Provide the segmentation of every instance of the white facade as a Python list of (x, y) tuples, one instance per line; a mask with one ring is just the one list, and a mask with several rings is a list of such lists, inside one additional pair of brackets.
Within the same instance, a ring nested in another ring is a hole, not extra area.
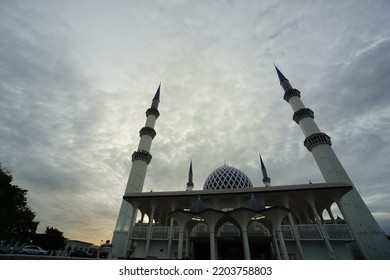
[[(158, 115), (159, 89), (147, 114), (147, 120), (144, 128), (140, 132), (141, 139), (138, 149), (133, 155), (133, 163), (113, 238), (112, 258), (169, 259), (390, 259), (390, 244), (357, 191), (331, 147), (331, 141), (329, 136), (321, 132), (314, 121), (314, 113), (302, 103), (299, 91), (292, 88), (289, 82), (280, 71), (276, 68), (282, 86), (285, 92), (284, 98), (292, 107), (294, 114), (293, 119), (301, 128), (306, 138), (304, 144), (314, 157), (326, 183), (316, 184), (281, 186), (271, 186), (263, 163), (260, 157), (265, 187), (254, 187), (242, 172), (230, 167), (222, 167), (209, 175), (212, 184), (206, 180), (205, 189), (200, 191), (192, 191), (192, 162), (190, 167), (189, 180), (186, 191), (178, 192), (163, 192), (143, 193), (142, 189), (148, 163), (151, 159), (150, 151), (152, 140), (155, 134), (154, 127)], [(342, 217), (335, 217), (331, 209), (336, 205)], [(140, 219), (136, 221), (137, 214)]]
[[(131, 244), (127, 257), (146, 259), (267, 259), (347, 259), (362, 258), (347, 247), (355, 242), (353, 234), (343, 219), (336, 219), (330, 214), (331, 219), (325, 220), (323, 214), (335, 201), (351, 190), (351, 186), (342, 183), (316, 184), (264, 187), (241, 189), (211, 190), (173, 192), (133, 193), (125, 196), (125, 200), (138, 208), (142, 218), (133, 225), (130, 236)], [(255, 200), (265, 208), (253, 207)], [(145, 222), (147, 215), (149, 222)]]

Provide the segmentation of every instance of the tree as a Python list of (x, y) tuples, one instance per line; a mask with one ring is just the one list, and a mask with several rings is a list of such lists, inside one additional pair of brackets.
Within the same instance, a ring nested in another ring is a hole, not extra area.
[(36, 235), (33, 241), (34, 244), (38, 245), (47, 250), (59, 250), (65, 247), (65, 243), (66, 239), (63, 235), (63, 232), (62, 232), (55, 228), (51, 227), (46, 227), (46, 230), (44, 234), (36, 234)]
[(12, 184), (13, 178), (11, 174), (6, 170), (2, 168), (0, 163), (0, 240), (15, 240), (26, 241), (32, 238), (35, 234), (38, 224), (39, 223), (34, 221), (35, 215), (27, 204), (27, 190), (22, 189), (18, 186)]

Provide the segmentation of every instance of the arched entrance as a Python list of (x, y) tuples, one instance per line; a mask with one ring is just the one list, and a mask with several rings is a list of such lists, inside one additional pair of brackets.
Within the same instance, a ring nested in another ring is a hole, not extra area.
[[(245, 259), (243, 245), (242, 233), (238, 227), (229, 221), (227, 221), (219, 227), (216, 236), (216, 246), (217, 250), (216, 255), (217, 259), (234, 260), (240, 260)], [(248, 235), (251, 257), (252, 260), (258, 259), (265, 260), (273, 259), (272, 239), (264, 226), (258, 222), (252, 222), (248, 227)], [(192, 231), (191, 238), (192, 250), (192, 258), (198, 260), (210, 260), (210, 232), (207, 224), (202, 222), (196, 225)]]
[(194, 227), (192, 231), (192, 238), (191, 236), (192, 245), (193, 259), (198, 260), (209, 260), (210, 258), (210, 245), (209, 234), (210, 236), (209, 228), (207, 224), (203, 222), (201, 222)]
[(244, 259), (244, 254), (243, 250), (241, 234), (239, 228), (231, 222), (226, 222), (219, 227), (217, 234), (217, 243), (218, 255), (217, 255), (219, 259), (230, 259), (237, 260)]
[(250, 249), (251, 255), (251, 259), (254, 260), (260, 259), (263, 260), (269, 260), (273, 259), (272, 243), (272, 239), (267, 228), (261, 223), (257, 221), (252, 221), (248, 226), (247, 230)]

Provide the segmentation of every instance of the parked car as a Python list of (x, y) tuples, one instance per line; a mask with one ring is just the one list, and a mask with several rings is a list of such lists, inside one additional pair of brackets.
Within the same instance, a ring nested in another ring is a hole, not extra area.
[(79, 251), (75, 251), (70, 253), (70, 257), (77, 257), (88, 258), (92, 258), (92, 254), (91, 254), (86, 251), (82, 250), (77, 250)]
[(33, 245), (27, 245), (26, 247), (25, 245), (21, 251), (21, 254), (25, 254), (40, 255), (47, 255), (48, 253), (48, 251), (42, 249), (41, 247)]

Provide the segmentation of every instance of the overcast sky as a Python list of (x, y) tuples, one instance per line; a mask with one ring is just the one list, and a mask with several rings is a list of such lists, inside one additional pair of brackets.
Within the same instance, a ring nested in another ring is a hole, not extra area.
[(263, 186), (258, 154), (262, 155), (273, 185), (295, 184), (324, 181), (311, 154), (303, 145), (304, 135), (292, 119), (292, 108), (285, 101), (273, 64), (276, 63), (294, 87), (300, 90), (303, 103), (315, 113), (315, 120), (320, 129), (332, 137), (333, 148), (374, 216), (385, 231), (390, 232), (389, 160), (390, 156), (390, 1), (312, 1), (183, 1), (179, 0), (159, 1), (27, 1), (3, 0), (0, 5), (0, 163), (13, 174), (15, 184), (28, 190), (28, 203), (36, 214), (40, 233), (49, 225), (64, 232), (65, 237), (99, 244), (101, 240), (111, 239), (131, 165), (131, 155), (139, 144), (139, 131), (145, 124), (145, 114), (161, 80), (161, 102), (151, 152), (153, 159), (148, 168), (144, 191), (185, 190), (190, 159), (193, 163), (195, 189), (202, 189), (206, 177), (225, 162), (247, 174), (254, 186)]

